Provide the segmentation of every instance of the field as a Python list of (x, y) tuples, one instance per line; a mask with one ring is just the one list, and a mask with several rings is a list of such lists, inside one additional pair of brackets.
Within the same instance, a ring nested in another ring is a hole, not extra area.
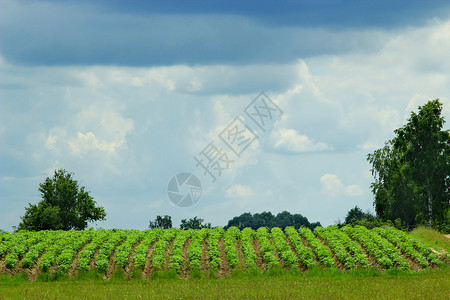
[[(406, 233), (393, 228), (376, 228), (371, 230), (358, 226), (340, 228), (332, 226), (325, 228), (318, 227), (313, 231), (306, 228), (295, 229), (291, 227), (253, 230), (249, 228), (241, 230), (234, 227), (224, 230), (220, 228), (183, 231), (176, 228), (165, 230), (157, 229), (141, 231), (135, 230), (109, 230), (20, 232), (14, 233), (0, 232), (0, 298), (4, 297), (67, 298), (78, 297), (111, 298), (107, 295), (137, 298), (141, 296), (171, 298), (177, 297), (208, 298), (212, 295), (219, 296), (259, 298), (263, 297), (344, 298), (377, 297), (381, 291), (383, 296), (413, 298), (445, 298), (450, 287), (448, 256), (443, 246), (441, 254), (431, 249), (443, 236), (424, 237)], [(440, 244), (449, 245), (445, 237)]]

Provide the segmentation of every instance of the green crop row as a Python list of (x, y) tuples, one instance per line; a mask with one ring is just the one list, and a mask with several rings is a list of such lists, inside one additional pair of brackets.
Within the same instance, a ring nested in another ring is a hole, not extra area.
[(38, 268), (43, 272), (60, 271), (66, 273), (73, 268), (82, 271), (97, 271), (104, 273), (115, 268), (125, 269), (134, 267), (136, 271), (143, 271), (145, 265), (156, 271), (170, 270), (181, 275), (180, 270), (185, 267), (187, 272), (198, 271), (205, 271), (217, 274), (225, 274), (219, 271), (227, 263), (230, 270), (244, 266), (250, 269), (271, 269), (281, 267), (285, 269), (310, 269), (318, 266), (335, 267), (335, 260), (347, 269), (370, 266), (369, 259), (373, 258), (378, 266), (384, 269), (394, 268), (411, 269), (407, 259), (411, 259), (424, 268), (445, 264), (445, 261), (441, 259), (428, 248), (406, 233), (394, 228), (377, 228), (370, 230), (362, 226), (346, 226), (340, 229), (334, 225), (326, 228), (316, 227), (314, 232), (304, 227), (297, 230), (293, 227), (268, 229), (264, 227), (257, 230), (246, 228), (240, 230), (236, 227), (193, 230), (169, 229), (134, 230), (104, 229), (81, 231), (47, 231), (33, 232), (21, 231), (14, 233), (0, 232), (0, 272), (9, 269), (19, 271), (26, 269)]
[(305, 227), (301, 227), (298, 231), (301, 236), (306, 240), (308, 244), (312, 249), (322, 264), (327, 267), (333, 267), (334, 265), (334, 259), (333, 259), (331, 254), (327, 248), (321, 244), (319, 240), (315, 238), (315, 237), (311, 230), (310, 229)]

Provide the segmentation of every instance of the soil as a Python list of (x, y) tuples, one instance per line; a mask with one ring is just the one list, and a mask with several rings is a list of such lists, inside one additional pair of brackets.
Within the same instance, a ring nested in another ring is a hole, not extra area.
[(258, 267), (262, 270), (267, 270), (267, 265), (264, 261), (261, 254), (260, 247), (258, 240), (254, 239), (252, 240), (252, 244), (257, 256), (256, 257), (256, 263)]
[(185, 243), (183, 249), (183, 261), (182, 265), (180, 269), (180, 275), (179, 273), (180, 278), (188, 279), (189, 277), (189, 248), (191, 241), (190, 237)]
[(295, 255), (297, 257), (298, 263), (298, 267), (300, 271), (306, 271), (307, 268), (306, 267), (301, 261), (296, 252), (294, 247), (290, 242), (288, 237), (285, 237), (285, 240), (286, 242), (290, 247), (292, 251)]
[(123, 239), (116, 247), (111, 254), (109, 261), (108, 267), (106, 272), (103, 276), (104, 281), (105, 280), (107, 280), (111, 279), (112, 274), (116, 267), (115, 256), (116, 255), (115, 250), (118, 247), (125, 241)]
[(163, 270), (165, 271), (169, 270), (170, 257), (171, 255), (172, 249), (174, 242), (175, 239), (172, 239), (168, 244), (168, 245), (166, 249), (165, 255), (166, 259)]
[(370, 267), (374, 268), (378, 270), (384, 270), (384, 269), (375, 259), (375, 258), (368, 254), (366, 250), (358, 241), (354, 240), (358, 245), (360, 245), (362, 253), (367, 257), (367, 259), (369, 262)]
[(68, 271), (68, 275), (71, 277), (73, 277), (77, 275), (78, 274), (79, 256), (81, 252), (85, 248), (88, 243), (85, 243), (78, 251), (72, 262), (71, 267)]
[(276, 258), (279, 263), (279, 264), (282, 269), (286, 269), (286, 268), (283, 261), (280, 256), (277, 250), (273, 240), (271, 237), (269, 240), (272, 245), (272, 250)]
[(328, 248), (327, 249), (331, 254), (331, 255), (335, 262), (335, 267), (340, 270), (345, 270), (347, 269), (343, 263), (339, 260), (335, 254), (328, 245), (328, 244), (324, 243), (326, 242), (319, 237), (317, 235), (316, 237), (324, 247)]
[(236, 248), (238, 253), (239, 262), (238, 267), (239, 269), (243, 269), (245, 268), (245, 264), (244, 257), (242, 251), (241, 242), (239, 239), (236, 244)]
[(39, 265), (41, 261), (41, 258), (44, 253), (41, 253), (41, 254), (32, 268), (26, 270), (27, 274), (28, 272), (29, 281), (34, 282), (36, 281), (39, 274), (41, 270), (40, 271)]
[(224, 240), (222, 237), (219, 241), (220, 262), (220, 266), (217, 272), (217, 277), (222, 278), (231, 276), (229, 265), (228, 265), (225, 251)]
[(93, 256), (90, 262), (90, 266), (91, 270), (95, 269), (95, 263), (97, 259), (100, 249), (101, 248), (97, 248), (94, 252)]
[(142, 274), (141, 274), (143, 279), (147, 279), (151, 276), (149, 275), (154, 272), (152, 265), (152, 258), (154, 250), (154, 245), (155, 245), (157, 241), (155, 241), (150, 245), (146, 258), (146, 262), (143, 269)]
[(131, 279), (132, 274), (131, 274), (134, 268), (134, 263), (135, 251), (136, 247), (140, 245), (142, 241), (143, 240), (140, 240), (133, 246), (130, 252), (128, 263), (125, 267), (124, 273), (126, 278)]
[(209, 272), (210, 268), (209, 261), (208, 248), (208, 244), (209, 244), (207, 239), (204, 239), (202, 245), (202, 251), (201, 264), (201, 268), (204, 273), (205, 271), (206, 276), (210, 277), (209, 276)]

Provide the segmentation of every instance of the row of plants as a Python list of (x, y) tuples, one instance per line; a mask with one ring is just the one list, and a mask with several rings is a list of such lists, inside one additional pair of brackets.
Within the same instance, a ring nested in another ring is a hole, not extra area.
[(387, 269), (395, 266), (399, 266), (403, 269), (409, 269), (409, 265), (401, 256), (396, 248), (390, 243), (386, 240), (382, 238), (377, 234), (369, 230), (365, 227), (357, 225), (353, 227), (351, 226), (346, 226), (341, 229), (350, 235), (354, 239), (358, 241), (366, 250), (382, 267)]
[(394, 266), (399, 267), (402, 269), (408, 270), (410, 267), (407, 261), (402, 256), (398, 249), (391, 243), (372, 230), (368, 230), (366, 227), (362, 227), (362, 230), (366, 232), (366, 233), (373, 241), (379, 245), (380, 249), (385, 252), (392, 261), (394, 265)]
[(112, 232), (108, 230), (102, 229), (97, 229), (93, 238), (90, 243), (85, 246), (78, 256), (78, 270), (83, 271), (89, 271), (91, 268), (90, 264), (94, 257), (95, 252), (103, 243), (109, 239), (112, 234)]
[(56, 263), (59, 269), (60, 270), (65, 273), (71, 268), (74, 259), (81, 248), (92, 240), (95, 232), (93, 231), (86, 231), (82, 232), (76, 232), (79, 233), (73, 237), (72, 241), (66, 241), (69, 242), (57, 258)]
[[(104, 273), (111, 267), (125, 268), (134, 262), (134, 269), (142, 271), (147, 264), (155, 270), (171, 270), (179, 274), (184, 263), (188, 271), (209, 271), (214, 273), (218, 270), (225, 259), (230, 269), (238, 268), (240, 251), (246, 268), (272, 268), (282, 266), (286, 268), (298, 268), (299, 264), (310, 270), (318, 265), (333, 267), (335, 262), (333, 256), (349, 269), (357, 267), (369, 267), (369, 257), (374, 258), (378, 265), (385, 269), (393, 268), (410, 269), (409, 264), (404, 257), (409, 257), (423, 268), (445, 264), (442, 260), (427, 247), (406, 233), (394, 228), (377, 228), (370, 230), (362, 226), (346, 226), (340, 229), (335, 226), (330, 226), (326, 228), (316, 227), (314, 231), (303, 227), (297, 230), (292, 227), (267, 229), (263, 227), (255, 231), (251, 227), (240, 230), (236, 227), (194, 230), (169, 229), (133, 230), (107, 230), (103, 229), (83, 231), (50, 231), (30, 232), (22, 231), (12, 234), (0, 231), (0, 240), (1, 268), (18, 269), (39, 267), (41, 271), (58, 270), (65, 272), (76, 266), (73, 259), (78, 259), (78, 270), (83, 271), (97, 270)], [(220, 249), (222, 242), (225, 257)], [(207, 260), (202, 263), (203, 255)]]
[(242, 230), (241, 235), (241, 247), (243, 254), (244, 258), (244, 262), (247, 268), (252, 269), (257, 267), (256, 258), (257, 260), (257, 254), (253, 246), (253, 245), (252, 241), (255, 235), (255, 231), (251, 228), (247, 227)]
[(361, 267), (369, 267), (369, 262), (366, 255), (365, 256), (361, 247), (357, 242), (353, 240), (343, 231), (339, 230), (337, 226), (328, 226), (325, 230), (338, 240), (353, 257), (356, 263)]
[(141, 242), (135, 249), (134, 265), (136, 269), (143, 269), (146, 263), (149, 249), (153, 243), (157, 240), (162, 230), (160, 229), (153, 229), (151, 230), (145, 230), (144, 232), (144, 236)]
[(4, 251), (8, 251), (5, 257), (4, 260), (6, 267), (13, 270), (18, 264), (20, 260), (23, 268), (28, 268), (35, 264), (38, 258), (48, 247), (54, 243), (55, 239), (50, 238), (58, 235), (58, 232), (37, 232), (36, 234), (32, 234), (29, 232), (20, 232), (17, 236), (13, 235), (9, 236), (2, 249), (2, 254), (6, 253)]
[(316, 239), (316, 238), (310, 229), (305, 227), (301, 227), (298, 231), (301, 237), (305, 238), (305, 239), (317, 257), (318, 259), (324, 266), (329, 267), (333, 267), (334, 265), (334, 260), (331, 253), (330, 252), (326, 247), (322, 245), (318, 239)]
[(125, 241), (119, 246), (115, 249), (115, 261), (118, 266), (124, 268), (129, 262), (130, 255), (133, 248), (138, 242), (140, 242), (144, 235), (145, 234), (141, 231), (137, 230), (127, 230), (127, 237)]
[(423, 268), (427, 267), (431, 263), (437, 265), (442, 265), (443, 263), (436, 254), (432, 253), (429, 248), (425, 246), (418, 241), (412, 238), (402, 231), (394, 228), (386, 228), (374, 228), (374, 231), (392, 243), (398, 248), (405, 254), (417, 262)]
[(230, 268), (234, 268), (238, 266), (239, 262), (239, 254), (237, 248), (237, 243), (239, 239), (240, 241), (241, 236), (241, 232), (237, 227), (233, 226), (229, 228), (224, 232), (224, 247), (228, 264)]
[(189, 267), (191, 271), (199, 271), (201, 268), (201, 261), (203, 245), (203, 241), (207, 238), (208, 234), (208, 230), (207, 228), (203, 228), (199, 230), (196, 230), (192, 236), (191, 241), (189, 247)]
[(109, 265), (109, 261), (112, 254), (115, 249), (127, 236), (127, 230), (114, 230), (108, 240), (104, 242), (101, 246), (95, 262), (95, 265), (98, 270), (104, 274), (107, 270)]
[(301, 263), (308, 269), (310, 269), (316, 266), (316, 262), (314, 260), (314, 255), (311, 249), (304, 244), (297, 230), (293, 227), (286, 227), (285, 232), (291, 246), (294, 250)]
[(166, 258), (167, 258), (166, 253), (169, 243), (174, 239), (177, 234), (179, 230), (179, 229), (175, 228), (171, 228), (171, 229), (161, 231), (158, 240), (155, 245), (154, 248), (154, 252), (152, 258), (152, 267), (156, 270), (163, 270), (165, 266)]
[(328, 230), (324, 228), (320, 227), (316, 227), (314, 230), (314, 234), (322, 239), (330, 248), (334, 253), (337, 258), (347, 269), (354, 268), (356, 265), (356, 260), (347, 250), (345, 246), (341, 242), (340, 238), (336, 236), (332, 230)]
[(183, 231), (185, 230), (181, 230), (179, 231), (178, 231), (175, 237), (172, 247), (169, 260), (169, 269), (174, 271), (177, 272), (179, 271), (182, 265), (184, 258), (184, 254), (183, 252), (184, 246), (186, 242), (194, 232), (193, 230)]
[(276, 256), (275, 257), (273, 246), (269, 239), (270, 237), (269, 232), (267, 227), (259, 227), (256, 232), (256, 236), (260, 246), (260, 252), (263, 259), (269, 268), (279, 267), (279, 262)]
[(224, 229), (222, 228), (214, 228), (209, 231), (208, 242), (208, 253), (210, 269), (213, 273), (219, 269), (221, 262), (219, 246), (219, 241), (222, 237), (224, 233)]
[(92, 238), (93, 231), (76, 231), (72, 230), (65, 233), (61, 233), (55, 243), (54, 243), (48, 248), (46, 250), (40, 259), (39, 268), (44, 272), (48, 271), (55, 263), (61, 263), (63, 266), (59, 268), (66, 272), (70, 268), (70, 264), (81, 246)]
[(280, 228), (276, 227), (275, 227), (271, 229), (271, 234), (277, 251), (279, 256), (283, 262), (284, 266), (288, 267), (289, 268), (293, 268), (297, 267), (298, 261), (297, 257), (296, 256), (292, 250), (290, 246), (286, 241), (286, 236), (284, 232)]

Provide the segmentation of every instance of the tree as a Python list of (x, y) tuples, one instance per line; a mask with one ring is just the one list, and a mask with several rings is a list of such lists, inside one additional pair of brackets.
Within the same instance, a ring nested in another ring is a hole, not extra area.
[(168, 229), (172, 228), (172, 223), (171, 216), (165, 215), (166, 216), (162, 216), (158, 215), (153, 223), (151, 220), (149, 223), (149, 228), (151, 229), (160, 228), (164, 229)]
[(349, 210), (345, 219), (345, 224), (351, 224), (357, 221), (361, 220), (366, 219), (368, 214), (364, 213), (360, 207), (356, 206), (355, 207)]
[(276, 227), (285, 228), (288, 226), (293, 226), (298, 229), (303, 226), (313, 229), (318, 226), (321, 226), (320, 222), (310, 223), (307, 218), (299, 214), (292, 214), (286, 211), (279, 213), (275, 216), (270, 212), (265, 211), (261, 213), (256, 213), (252, 215), (251, 213), (245, 213), (232, 219), (228, 221), (228, 224), (224, 228), (226, 229), (232, 226), (235, 226), (241, 229), (248, 227), (255, 229), (262, 227), (266, 227), (271, 228)]
[(106, 213), (103, 207), (95, 207), (96, 203), (83, 186), (79, 187), (77, 180), (73, 180), (73, 173), (70, 173), (65, 170), (55, 170), (53, 178), (47, 177), (45, 181), (39, 185), (39, 191), (43, 199), (36, 205), (30, 203), (23, 217), (21, 217), (22, 221), (19, 225), (17, 229), (34, 230), (68, 230), (72, 229), (81, 230), (86, 229), (88, 222), (96, 221), (105, 219)]
[(405, 126), (394, 131), (396, 136), (391, 140), (387, 141), (384, 147), (368, 155), (367, 159), (372, 165), (372, 174), (375, 178), (375, 182), (371, 184), (372, 191), (374, 195), (374, 204), (377, 215), (382, 219), (393, 221), (398, 218), (408, 227), (424, 223), (430, 227), (434, 225), (447, 227), (449, 223), (450, 205), (450, 130), (443, 130), (445, 119), (441, 117), (442, 105), (438, 99), (427, 102), (424, 106), (419, 106), (419, 111), (416, 115), (413, 111)]
[(184, 219), (182, 219), (181, 222), (180, 228), (184, 230), (192, 229), (211, 228), (211, 223), (207, 223), (203, 224), (204, 219), (195, 217), (193, 218), (188, 219), (190, 220)]

